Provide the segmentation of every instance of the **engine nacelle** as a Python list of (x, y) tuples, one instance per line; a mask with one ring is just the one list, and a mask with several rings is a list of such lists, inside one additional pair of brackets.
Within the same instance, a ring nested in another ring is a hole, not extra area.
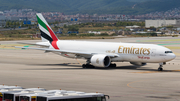
[(132, 64), (136, 66), (145, 66), (146, 64), (147, 63), (135, 62), (129, 62)]
[(90, 60), (90, 61), (93, 66), (100, 67), (108, 67), (110, 65), (111, 61), (110, 57), (102, 54), (96, 54), (98, 55), (93, 55)]

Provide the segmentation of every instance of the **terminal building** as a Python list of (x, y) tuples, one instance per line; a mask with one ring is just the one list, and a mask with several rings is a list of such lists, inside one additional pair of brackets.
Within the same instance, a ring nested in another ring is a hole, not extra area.
[(0, 28), (5, 26), (6, 25), (6, 21), (4, 20), (0, 20)]
[(176, 25), (180, 25), (180, 20), (145, 20), (145, 26), (146, 28), (155, 27), (156, 28), (165, 26), (169, 26), (174, 25), (172, 26)]

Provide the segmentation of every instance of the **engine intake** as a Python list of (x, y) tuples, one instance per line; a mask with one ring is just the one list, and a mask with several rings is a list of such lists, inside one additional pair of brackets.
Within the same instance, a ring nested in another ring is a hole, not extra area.
[(99, 55), (93, 55), (90, 60), (92, 65), (98, 67), (109, 67), (109, 66), (111, 62), (111, 61), (110, 57), (102, 54), (97, 54)]

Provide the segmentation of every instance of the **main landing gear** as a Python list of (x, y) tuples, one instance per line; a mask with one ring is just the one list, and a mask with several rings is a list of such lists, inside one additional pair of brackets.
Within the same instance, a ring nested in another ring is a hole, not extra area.
[(88, 59), (86, 62), (86, 64), (84, 64), (83, 63), (82, 68), (94, 68), (94, 66), (90, 64), (90, 60)]
[(159, 66), (158, 71), (163, 71), (163, 68), (162, 67), (164, 66), (160, 65), (160, 68)]
[(163, 66), (163, 63), (159, 63), (159, 66), (158, 71), (163, 71), (163, 67), (162, 69)]
[(116, 64), (110, 64), (109, 68), (110, 67), (116, 68), (114, 67), (116, 67)]
[(94, 66), (89, 64), (83, 64), (82, 67), (85, 68), (94, 68)]

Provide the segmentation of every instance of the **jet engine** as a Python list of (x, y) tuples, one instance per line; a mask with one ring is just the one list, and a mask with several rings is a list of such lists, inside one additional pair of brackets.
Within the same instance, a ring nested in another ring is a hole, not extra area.
[(110, 57), (102, 54), (96, 54), (98, 55), (93, 55), (90, 60), (90, 61), (93, 66), (100, 67), (109, 67), (110, 63), (111, 65), (111, 61)]
[(135, 62), (129, 62), (132, 64), (136, 66), (145, 66), (146, 64), (147, 63)]

